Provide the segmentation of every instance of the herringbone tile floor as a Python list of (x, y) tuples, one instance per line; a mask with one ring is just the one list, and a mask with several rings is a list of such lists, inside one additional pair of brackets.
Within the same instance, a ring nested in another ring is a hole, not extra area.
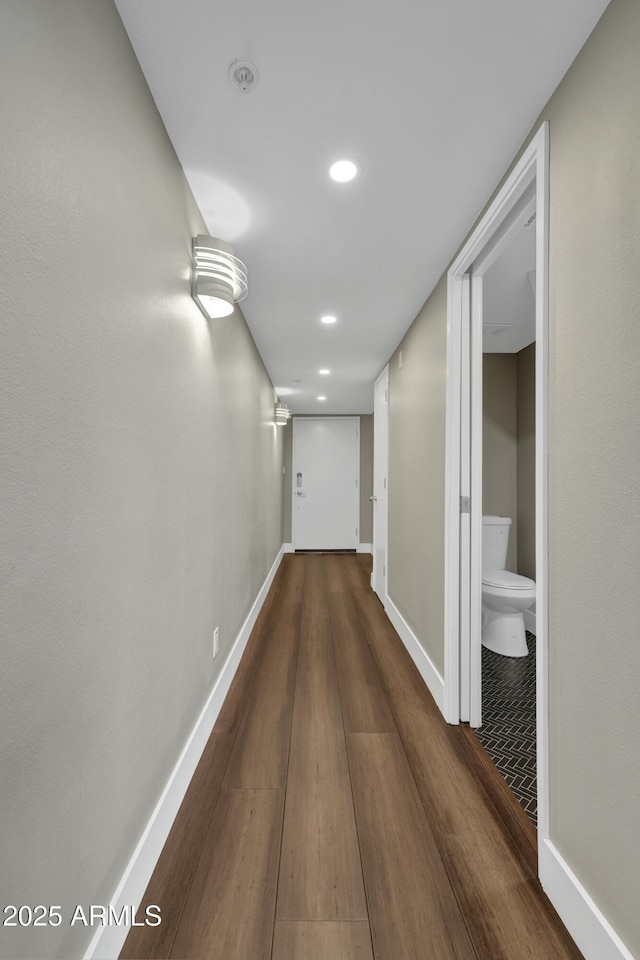
[(526, 632), (529, 656), (521, 658), (504, 657), (482, 647), (482, 708), (483, 722), (476, 734), (511, 789), (533, 822), (537, 825), (536, 736), (536, 639), (532, 633)]

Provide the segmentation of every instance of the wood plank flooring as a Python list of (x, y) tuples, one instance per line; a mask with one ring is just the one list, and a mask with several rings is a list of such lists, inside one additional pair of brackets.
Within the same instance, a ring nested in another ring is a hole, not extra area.
[(282, 921), (278, 920), (275, 925), (274, 946), (274, 955), (281, 960), (346, 960), (373, 960), (370, 932), (368, 922), (328, 922)]
[(283, 920), (368, 920), (346, 747), (329, 619), (310, 620), (302, 619), (293, 728), (290, 754), (276, 917)]
[(204, 960), (507, 960), (579, 960), (580, 955), (536, 881), (531, 841), (525, 850), (519, 840), (517, 816), (509, 814), (509, 798), (489, 790), (490, 769), (480, 777), (463, 730), (446, 725), (369, 584), (371, 558), (365, 555), (287, 555), (283, 560), (224, 705), (142, 902), (162, 907), (161, 926), (132, 928), (121, 954), (122, 960), (171, 957)]

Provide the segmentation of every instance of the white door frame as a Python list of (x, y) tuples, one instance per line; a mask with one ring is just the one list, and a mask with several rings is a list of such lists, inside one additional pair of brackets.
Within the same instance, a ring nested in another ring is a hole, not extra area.
[[(545, 121), (536, 134), (448, 271), (445, 528), (445, 719), (454, 724), (478, 712), (481, 609), (482, 458), (482, 333), (481, 294), (482, 274), (500, 253), (515, 225), (515, 217), (530, 200), (535, 182), (536, 240), (536, 661), (538, 830), (539, 841), (549, 838), (548, 703), (548, 238), (549, 213), (549, 129)], [(460, 511), (460, 497), (470, 497), (470, 619), (468, 639), (461, 636), (461, 537), (464, 533)], [(470, 362), (465, 361), (463, 332), (468, 315), (469, 275), (473, 266), (472, 304), (481, 305), (471, 311)], [(463, 471), (462, 442), (469, 448), (469, 432), (472, 436), (470, 471)], [(461, 689), (469, 694), (469, 706), (462, 707)], [(461, 645), (467, 643), (469, 652), (461, 657)]]
[(291, 497), (291, 523), (292, 545), (294, 553), (296, 548), (296, 532), (295, 527), (296, 521), (294, 476), (296, 460), (295, 455), (295, 431), (293, 427), (296, 421), (319, 421), (334, 422), (338, 420), (346, 420), (356, 422), (356, 477), (355, 494), (357, 531), (356, 536), (356, 551), (360, 538), (361, 523), (360, 512), (360, 457), (361, 431), (360, 416), (339, 416), (301, 416), (292, 418), (292, 460)]
[[(380, 451), (376, 448), (375, 439), (376, 428), (375, 421), (380, 413), (375, 407), (374, 400), (374, 444), (373, 455), (374, 463), (373, 470), (374, 484), (376, 473), (376, 464), (381, 465), (386, 485), (386, 502), (384, 531), (385, 547), (385, 557), (384, 596), (378, 596), (386, 610), (387, 605), (388, 561), (388, 505), (389, 501), (388, 494), (389, 432), (389, 365), (387, 364), (376, 379), (374, 385), (374, 399), (375, 397), (375, 389), (382, 380), (386, 381), (386, 401), (383, 414), (386, 432), (386, 449), (382, 464), (379, 463)], [(372, 535), (373, 567), (371, 575), (371, 588), (375, 591), (376, 581), (376, 509), (375, 502), (373, 502), (373, 531)], [(377, 492), (373, 486), (373, 497), (375, 498)]]

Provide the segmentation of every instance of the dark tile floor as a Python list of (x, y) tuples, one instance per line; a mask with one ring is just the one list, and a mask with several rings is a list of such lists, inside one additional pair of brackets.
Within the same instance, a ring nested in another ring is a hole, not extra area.
[(482, 675), (483, 725), (476, 730), (476, 734), (511, 789), (533, 822), (537, 825), (536, 742), (536, 640), (532, 633), (526, 632), (529, 656), (520, 658), (504, 657), (482, 647)]

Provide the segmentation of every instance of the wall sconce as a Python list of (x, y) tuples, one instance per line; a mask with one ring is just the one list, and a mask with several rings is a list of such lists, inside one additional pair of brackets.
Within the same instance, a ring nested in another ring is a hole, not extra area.
[(290, 411), (287, 405), (276, 401), (274, 409), (274, 422), (279, 426), (285, 426), (291, 415)]
[(206, 317), (210, 319), (228, 316), (233, 313), (234, 303), (245, 298), (248, 291), (246, 266), (234, 255), (233, 246), (214, 237), (200, 235), (193, 239), (192, 296)]

